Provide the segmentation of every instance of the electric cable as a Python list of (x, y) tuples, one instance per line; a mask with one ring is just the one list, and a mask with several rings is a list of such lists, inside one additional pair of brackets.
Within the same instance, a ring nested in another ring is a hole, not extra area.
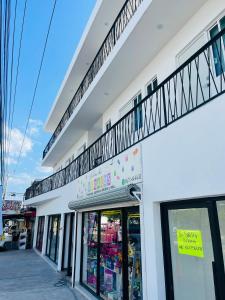
[[(41, 72), (43, 64), (45, 54), (49, 37), (50, 32), (53, 19), (55, 12), (55, 11), (57, 0), (55, 0), (53, 6), (51, 15), (48, 27), (47, 34), (45, 40), (44, 46), (42, 54), (39, 68), (36, 81), (33, 95), (31, 105), (29, 111), (25, 129), (24, 131), (23, 138), (19, 153), (16, 166), (18, 166), (20, 161), (23, 148), (25, 139), (26, 137), (27, 131), (29, 124), (32, 111), (35, 99), (40, 77)], [(14, 175), (16, 172), (16, 168), (14, 171)]]

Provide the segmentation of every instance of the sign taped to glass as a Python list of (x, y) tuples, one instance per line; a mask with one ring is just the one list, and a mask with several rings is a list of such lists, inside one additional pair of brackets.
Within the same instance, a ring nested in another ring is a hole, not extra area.
[(177, 237), (178, 253), (180, 254), (192, 256), (202, 258), (204, 257), (203, 243), (202, 238), (202, 232), (199, 230), (187, 230), (177, 229), (176, 234), (177, 232)]

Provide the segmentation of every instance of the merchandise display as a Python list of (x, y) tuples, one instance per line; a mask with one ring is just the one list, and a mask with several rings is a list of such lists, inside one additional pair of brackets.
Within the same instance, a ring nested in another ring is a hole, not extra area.
[(142, 287), (141, 264), (141, 248), (140, 225), (140, 214), (138, 213), (128, 213), (127, 225), (128, 239), (128, 263), (129, 295), (129, 299), (136, 300), (141, 300), (142, 298)]
[(121, 211), (104, 211), (101, 216), (101, 236), (100, 259), (100, 293), (103, 298), (108, 299), (118, 300), (122, 299), (122, 238), (121, 215)]
[(97, 250), (98, 232), (97, 228), (98, 218), (98, 214), (93, 212), (94, 213), (86, 213), (85, 215), (83, 231), (83, 281), (87, 286), (95, 291), (96, 291), (97, 279)]
[(140, 223), (140, 216), (138, 207), (115, 209), (83, 213), (82, 255), (81, 267), (82, 269), (81, 280), (82, 284), (101, 299), (108, 300), (142, 300), (142, 286), (141, 263), (141, 246)]

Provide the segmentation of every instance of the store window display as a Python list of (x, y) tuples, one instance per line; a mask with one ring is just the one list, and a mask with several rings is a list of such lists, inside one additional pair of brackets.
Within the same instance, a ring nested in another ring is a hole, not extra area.
[(121, 215), (121, 211), (116, 211), (112, 210), (102, 212), (101, 217), (101, 234), (100, 257), (100, 295), (105, 299), (122, 299), (122, 236)]
[(83, 213), (82, 257), (81, 266), (81, 283), (86, 287), (94, 294), (105, 300), (142, 300), (141, 254), (140, 217), (138, 207), (110, 210), (106, 210)]

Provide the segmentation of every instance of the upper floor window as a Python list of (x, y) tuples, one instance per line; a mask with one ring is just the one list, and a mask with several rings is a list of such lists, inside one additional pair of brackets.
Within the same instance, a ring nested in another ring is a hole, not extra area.
[[(140, 91), (138, 94), (129, 101), (121, 108), (119, 112), (120, 112), (120, 116), (121, 118), (125, 115), (135, 106), (139, 103), (140, 103), (142, 99), (142, 95)], [(135, 107), (134, 114), (134, 126), (135, 130), (136, 130), (140, 129), (143, 125), (142, 107), (140, 106), (136, 108)]]
[[(137, 107), (136, 107), (134, 111), (134, 122), (135, 130), (136, 130), (140, 129), (143, 125), (142, 107), (141, 105)], [(140, 92), (136, 97), (133, 98), (133, 105), (135, 106), (141, 102), (142, 98), (142, 96)]]
[[(223, 35), (222, 40), (220, 39), (216, 40), (216, 42), (212, 44), (212, 50), (213, 58), (215, 69), (216, 76), (218, 76), (225, 72), (225, 35)], [(221, 30), (225, 29), (225, 16), (224, 16), (218, 20), (209, 31), (209, 34), (211, 39), (215, 37)]]
[(157, 87), (158, 86), (158, 82), (157, 77), (155, 77), (147, 84), (146, 88), (147, 92), (147, 96), (148, 95), (154, 91)]
[(109, 119), (106, 123), (105, 128), (107, 132), (111, 127), (111, 119)]
[(86, 149), (86, 143), (85, 143), (78, 149), (77, 153), (77, 157), (78, 156), (83, 153)]

